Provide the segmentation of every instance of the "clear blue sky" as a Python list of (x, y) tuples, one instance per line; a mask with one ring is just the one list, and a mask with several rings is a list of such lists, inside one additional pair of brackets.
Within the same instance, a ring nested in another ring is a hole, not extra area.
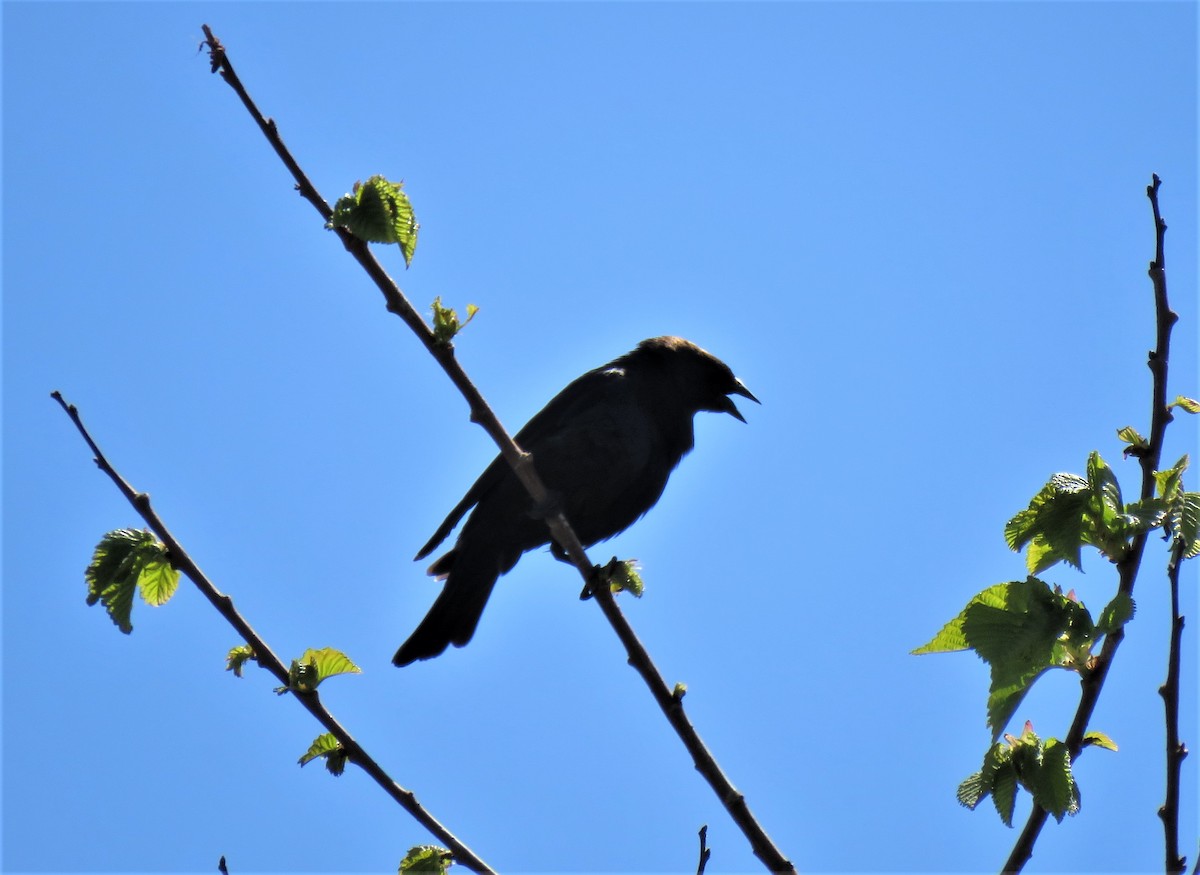
[[(202, 21), (213, 25), (251, 91), (330, 202), (373, 172), (405, 179), (423, 226), (413, 268), (380, 253), (412, 299), (482, 307), (458, 344), (460, 358), (511, 430), (571, 379), (655, 334), (683, 334), (726, 360), (764, 404), (744, 405), (748, 424), (701, 414), (696, 445), (649, 516), (592, 557), (639, 557), (649, 592), (625, 608), (668, 680), (687, 682), (690, 715), (758, 816), (802, 871), (996, 871), (1016, 837), (989, 808), (961, 810), (953, 792), (986, 750), (986, 667), (971, 655), (908, 656), (985, 585), (1025, 576), (1001, 529), (1053, 472), (1079, 470), (1098, 449), (1136, 494), (1137, 465), (1122, 462), (1117, 427), (1146, 427), (1152, 330), (1148, 180), (1162, 175), (1170, 286), (1178, 313), (1172, 392), (1197, 390), (1196, 7), (1189, 3), (684, 4), (3, 4), (4, 262), (3, 866), (10, 871), (212, 871), (223, 854), (234, 871), (388, 872), (427, 834), (354, 769), (339, 779), (295, 764), (318, 727), (259, 670), (238, 681), (221, 669), (235, 636), (187, 583), (166, 609), (136, 605), (131, 638), (84, 604), (83, 568), (103, 531), (138, 523), (48, 395), (57, 388), (78, 405), (104, 448), (279, 654), (336, 645), (365, 669), (322, 688), (329, 706), (404, 786), (496, 868), (510, 872), (694, 872), (697, 828), (708, 823), (712, 873), (757, 871), (757, 862), (697, 774), (571, 569), (532, 553), (502, 582), (470, 647), (400, 671), (388, 661), (438, 591), (411, 557), (495, 452), (449, 384), (308, 206), (232, 93), (197, 52)], [(1161, 871), (1162, 709), (1165, 550), (1153, 542), (1137, 594), (1139, 610), (1094, 720), (1122, 749), (1081, 758), (1082, 814), (1046, 829), (1029, 871)], [(1078, 685), (1065, 674), (1049, 677), (1017, 712), (1044, 736), (1065, 734)], [(1200, 748), (1196, 694), (1197, 574), (1187, 568), (1185, 741)], [(1046, 573), (1098, 610), (1116, 586), (1107, 562), (1089, 553), (1084, 573)], [(1196, 854), (1197, 757), (1185, 763), (1184, 853)], [(1194, 420), (1172, 425), (1166, 456), (1197, 450)]]

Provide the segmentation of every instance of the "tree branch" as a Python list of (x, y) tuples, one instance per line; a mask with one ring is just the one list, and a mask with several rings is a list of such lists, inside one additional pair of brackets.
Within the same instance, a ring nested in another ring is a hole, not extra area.
[(704, 875), (706, 867), (711, 855), (711, 850), (707, 846), (707, 823), (698, 830), (699, 846), (699, 857), (696, 875)]
[[(1171, 331), (1179, 317), (1169, 308), (1164, 265), (1164, 235), (1167, 227), (1160, 214), (1158, 193), (1161, 181), (1155, 173), (1146, 191), (1152, 208), (1156, 236), (1155, 259), (1150, 264), (1148, 273), (1153, 285), (1156, 313), (1156, 347), (1148, 353), (1148, 366), (1152, 375), (1151, 425), (1148, 446), (1139, 458), (1142, 471), (1141, 499), (1151, 498), (1155, 490), (1154, 472), (1159, 469), (1166, 427), (1173, 418), (1166, 400)], [(1065, 740), (1072, 763), (1082, 750), (1083, 739), (1115, 655), (1124, 637), (1124, 628), (1119, 628), (1107, 635), (1093, 669), (1081, 678), (1081, 699)], [(1004, 866), (1004, 873), (1018, 873), (1032, 856), (1033, 847), (1049, 813), (1036, 803)], [(1119, 577), (1118, 594), (1132, 595), (1149, 533), (1142, 532), (1134, 538), (1127, 553), (1117, 564)]]
[[(252, 648), (257, 663), (268, 671), (284, 686), (289, 686), (289, 670), (262, 638), (236, 609), (231, 597), (220, 592), (201, 570), (154, 510), (148, 494), (135, 490), (110, 463), (85, 426), (76, 407), (66, 402), (59, 391), (50, 393), (65, 411), (93, 453), (95, 463), (112, 481), (167, 549), (172, 566), (188, 577), (201, 593)], [(456, 862), (481, 875), (493, 875), (493, 870), (420, 804), (413, 792), (402, 787), (371, 757), (323, 704), (317, 692), (292, 690), (294, 696), (338, 741), (349, 758), (367, 773), (392, 798), (454, 853)]]
[[(592, 586), (596, 601), (626, 648), (630, 664), (642, 675), (657, 703), (689, 751), (696, 766), (749, 841), (755, 854), (771, 872), (795, 872), (794, 867), (774, 844), (752, 814), (744, 798), (729, 781), (685, 715), (680, 699), (672, 693), (619, 609), (608, 586)], [(373, 255), (367, 244), (342, 229), (336, 229), (343, 244), (372, 278), (384, 296), (388, 310), (398, 315), (420, 340), (468, 402), (471, 420), (485, 428), (538, 506), (546, 506), (550, 495), (535, 471), (532, 456), (518, 448), (455, 359), (452, 343), (438, 343), (431, 331)], [(328, 222), (332, 212), (283, 143), (273, 121), (265, 118), (253, 103), (233, 68), (223, 47), (207, 25), (203, 25), (213, 72), (218, 72), (235, 91), (296, 181), (298, 190)], [(545, 519), (554, 540), (570, 558), (588, 585), (594, 580), (594, 567), (562, 512), (554, 512)]]
[(1186, 870), (1186, 858), (1179, 853), (1179, 803), (1182, 763), (1188, 753), (1186, 746), (1179, 740), (1179, 705), (1181, 648), (1184, 619), (1180, 612), (1179, 589), (1179, 569), (1187, 546), (1183, 538), (1175, 535), (1168, 565), (1168, 575), (1171, 597), (1171, 629), (1167, 677), (1159, 692), (1164, 701), (1165, 721), (1166, 777), (1165, 800), (1158, 813), (1163, 823), (1165, 851), (1164, 871), (1169, 875), (1180, 875)]

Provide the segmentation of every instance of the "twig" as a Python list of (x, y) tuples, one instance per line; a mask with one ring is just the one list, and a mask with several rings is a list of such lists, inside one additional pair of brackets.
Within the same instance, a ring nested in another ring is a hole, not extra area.
[(708, 848), (706, 843), (707, 831), (707, 825), (705, 824), (699, 829), (698, 833), (700, 850), (698, 866), (696, 875), (704, 875), (707, 864), (711, 855), (711, 849)]
[[(1141, 499), (1153, 497), (1155, 487), (1154, 474), (1160, 464), (1166, 426), (1173, 418), (1166, 401), (1171, 332), (1178, 317), (1169, 307), (1164, 266), (1164, 235), (1167, 227), (1160, 214), (1158, 192), (1161, 182), (1156, 173), (1146, 191), (1152, 207), (1156, 237), (1155, 259), (1150, 264), (1148, 272), (1153, 285), (1156, 311), (1156, 347), (1148, 353), (1148, 364), (1153, 380), (1150, 438), (1146, 450), (1139, 458), (1142, 470)], [(1081, 678), (1081, 699), (1065, 740), (1072, 763), (1079, 756), (1087, 728), (1115, 655), (1124, 637), (1124, 628), (1119, 628), (1107, 635), (1093, 669)], [(1019, 872), (1032, 856), (1033, 847), (1049, 814), (1036, 803), (1002, 870), (1005, 874)], [(1117, 564), (1119, 577), (1118, 592), (1131, 598), (1149, 533), (1143, 532), (1134, 537), (1126, 554)]]
[[(167, 549), (172, 566), (187, 576), (252, 649), (257, 663), (271, 673), (284, 687), (289, 685), (289, 670), (234, 606), (232, 598), (220, 592), (201, 570), (166, 526), (153, 508), (148, 494), (135, 490), (109, 462), (85, 426), (76, 407), (66, 402), (59, 391), (50, 393), (65, 411), (93, 453), (95, 463), (112, 481)], [(319, 693), (293, 690), (294, 696), (338, 741), (350, 760), (354, 762), (400, 805), (453, 852), (456, 862), (477, 873), (493, 873), (492, 869), (422, 806), (413, 792), (398, 785), (336, 719), (320, 700)]]
[[(751, 813), (745, 801), (720, 768), (688, 720), (678, 699), (671, 691), (623, 615), (607, 586), (594, 586), (595, 599), (627, 650), (629, 663), (642, 675), (657, 703), (693, 757), (694, 763), (749, 841), (754, 853), (771, 872), (795, 872), (794, 867), (775, 845)], [(532, 455), (519, 449), (458, 363), (451, 343), (438, 343), (427, 325), (374, 257), (367, 244), (342, 229), (336, 229), (343, 244), (375, 282), (385, 298), (387, 309), (400, 317), (417, 336), (468, 402), (471, 420), (484, 427), (531, 496), (536, 506), (551, 506), (548, 492), (535, 471)], [(327, 222), (332, 213), (285, 146), (273, 122), (261, 114), (234, 71), (223, 46), (207, 25), (203, 25), (213, 72), (218, 72), (238, 95), (296, 181), (298, 191), (310, 202)], [(586, 584), (592, 582), (594, 567), (562, 512), (556, 512), (545, 517), (552, 536), (579, 571)]]
[(1180, 875), (1186, 870), (1186, 858), (1179, 854), (1179, 803), (1182, 763), (1188, 753), (1186, 746), (1179, 740), (1179, 705), (1181, 649), (1184, 618), (1180, 613), (1179, 590), (1179, 569), (1187, 544), (1177, 533), (1173, 541), (1168, 567), (1168, 575), (1171, 597), (1171, 629), (1167, 677), (1159, 692), (1164, 702), (1166, 730), (1165, 737), (1166, 759), (1166, 784), (1165, 801), (1158, 813), (1164, 827), (1165, 859), (1164, 871), (1170, 875)]

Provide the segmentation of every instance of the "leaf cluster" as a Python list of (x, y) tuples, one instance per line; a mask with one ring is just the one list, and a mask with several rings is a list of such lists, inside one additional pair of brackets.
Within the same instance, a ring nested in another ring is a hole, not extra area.
[[(1112, 469), (1096, 451), (1088, 457), (1086, 477), (1068, 473), (1055, 474), (1033, 498), (1027, 508), (1017, 513), (1005, 526), (1004, 535), (1009, 547), (1015, 551), (1025, 550), (1028, 572), (1035, 575), (1062, 561), (1078, 569), (1082, 568), (1081, 551), (1084, 546), (1092, 546), (1115, 564), (1127, 555), (1133, 538), (1165, 524), (1170, 515), (1176, 522), (1170, 529), (1185, 538), (1191, 549), (1200, 551), (1196, 527), (1196, 506), (1200, 493), (1183, 493), (1180, 479), (1189, 462), (1186, 454), (1171, 470), (1160, 472), (1158, 496), (1128, 503), (1124, 502), (1119, 484)], [(1117, 433), (1135, 448), (1145, 440), (1133, 430), (1128, 428)]]
[[(998, 740), (1033, 683), (1049, 669), (1065, 669), (1086, 677), (1095, 665), (1098, 641), (1122, 628), (1134, 617), (1135, 601), (1125, 592), (1118, 592), (1095, 618), (1073, 590), (1067, 593), (1035, 576), (1061, 561), (1081, 571), (1083, 547), (1090, 546), (1115, 564), (1129, 556), (1136, 538), (1158, 528), (1181, 544), (1183, 556), (1200, 555), (1200, 493), (1184, 491), (1182, 477), (1189, 463), (1186, 454), (1173, 467), (1155, 473), (1155, 495), (1126, 503), (1113, 470), (1097, 452), (1089, 454), (1086, 475), (1056, 473), (1006, 525), (1003, 533), (1011, 550), (1025, 552), (1028, 579), (995, 584), (974, 595), (961, 612), (913, 654), (973, 650), (991, 669), (986, 719), (994, 742), (986, 753), (982, 769), (959, 785), (959, 801), (973, 809), (983, 797), (991, 794), (1003, 821), (1010, 826), (1016, 787), (1024, 787), (1044, 809), (1059, 819), (1078, 810), (1079, 798), (1066, 745), (1054, 739), (1040, 740), (1027, 723), (1022, 735)], [(1138, 455), (1148, 443), (1131, 427), (1117, 433), (1130, 448), (1126, 453)], [(1102, 733), (1089, 733), (1084, 742), (1116, 748)]]
[[(1017, 787), (1021, 787), (1031, 794), (1034, 801), (1061, 822), (1064, 816), (1076, 814), (1080, 808), (1080, 793), (1072, 773), (1070, 755), (1065, 744), (1054, 738), (1040, 739), (1033, 730), (1031, 723), (1027, 722), (1020, 737), (1005, 734), (1004, 739), (993, 744), (985, 754), (980, 771), (971, 775), (960, 784), (957, 791), (958, 802), (973, 810), (989, 794), (1002, 821), (1011, 828)], [(1094, 732), (1087, 735), (1085, 742), (1116, 751), (1116, 745), (1103, 733)]]
[(365, 183), (356, 182), (351, 192), (338, 199), (326, 228), (343, 228), (356, 237), (368, 242), (400, 245), (407, 267), (411, 265), (417, 242), (419, 228), (411, 202), (403, 189), (403, 182), (394, 183), (379, 175), (373, 175)]
[(479, 309), (477, 305), (468, 304), (466, 308), (467, 316), (465, 320), (460, 321), (457, 312), (453, 309), (442, 306), (440, 296), (434, 298), (432, 306), (433, 331), (436, 342), (440, 344), (447, 344), (473, 319)]
[(122, 632), (128, 634), (132, 632), (131, 614), (135, 590), (151, 606), (161, 606), (171, 599), (178, 587), (179, 573), (170, 563), (166, 547), (150, 531), (124, 528), (108, 532), (94, 550), (91, 562), (85, 571), (88, 605), (103, 604), (109, 616)]

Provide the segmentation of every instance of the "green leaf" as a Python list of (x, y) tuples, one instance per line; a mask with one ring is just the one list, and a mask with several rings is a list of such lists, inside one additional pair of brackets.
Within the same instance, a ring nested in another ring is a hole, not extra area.
[(358, 238), (370, 242), (400, 245), (407, 266), (411, 265), (417, 242), (419, 227), (410, 201), (403, 189), (403, 182), (393, 183), (382, 176), (376, 175), (369, 178), (366, 183), (356, 182), (352, 193), (345, 195), (337, 201), (326, 228), (342, 227)]
[(1111, 633), (1124, 626), (1134, 615), (1136, 608), (1134, 601), (1128, 594), (1118, 593), (1103, 609), (1096, 624), (1097, 633), (1102, 635)]
[(1097, 731), (1088, 731), (1085, 735), (1083, 741), (1084, 746), (1092, 745), (1116, 752), (1118, 748), (1117, 744), (1108, 736), (1105, 733)]
[(325, 679), (342, 673), (361, 673), (361, 669), (354, 664), (343, 652), (332, 648), (325, 648), (318, 650), (309, 648), (298, 659), (292, 661), (289, 671), (289, 687), (281, 688), (276, 692), (284, 692), (291, 690), (302, 692), (312, 692)]
[(1168, 405), (1168, 409), (1174, 407), (1178, 407), (1188, 413), (1193, 414), (1200, 413), (1200, 401), (1183, 396), (1177, 396), (1176, 400)]
[(926, 644), (912, 651), (912, 655), (922, 655), (934, 653), (955, 652), (969, 649), (970, 645), (963, 632), (962, 626), (969, 608), (978, 601), (1003, 597), (998, 595), (1007, 584), (997, 584), (975, 596), (958, 616), (944, 625), (940, 631)]
[(609, 586), (613, 593), (628, 592), (636, 598), (641, 598), (644, 593), (644, 582), (640, 574), (640, 567), (636, 560), (623, 560), (615, 564), (610, 563), (607, 569)]
[(997, 811), (1007, 826), (1011, 824), (1016, 782), (1015, 769), (1012, 759), (1012, 746), (997, 741), (985, 753), (981, 770), (969, 776), (958, 787), (956, 796), (960, 804), (974, 810), (985, 797), (991, 794)]
[(437, 846), (417, 846), (410, 849), (400, 865), (399, 870), (400, 875), (427, 875), (444, 875), (453, 861), (452, 853), (447, 849)]
[(1154, 474), (1158, 496), (1170, 502), (1175, 500), (1182, 489), (1182, 476), (1190, 462), (1189, 454), (1185, 454), (1170, 468), (1154, 472)]
[(151, 561), (145, 564), (138, 578), (138, 585), (139, 591), (145, 601), (152, 606), (160, 606), (169, 601), (178, 588), (179, 578), (179, 572), (166, 561), (164, 553), (164, 558)]
[[(1004, 741), (994, 743), (985, 754), (981, 771), (969, 777), (959, 785), (957, 795), (961, 804), (974, 809), (985, 795), (992, 795), (997, 812), (1004, 823), (1011, 828), (1018, 784), (1030, 793), (1035, 802), (1060, 821), (1064, 815), (1077, 813), (1080, 806), (1080, 795), (1071, 770), (1070, 759), (1066, 745), (1054, 738), (1040, 739), (1027, 720), (1020, 736), (1005, 735)], [(1112, 743), (1103, 733), (1088, 733), (1094, 744)]]
[(1134, 449), (1143, 451), (1149, 447), (1149, 442), (1135, 429), (1131, 426), (1127, 426), (1117, 431), (1117, 435), (1120, 440), (1131, 445), (1130, 449)]
[(1127, 504), (1121, 517), (1124, 528), (1127, 534), (1132, 535), (1153, 530), (1163, 524), (1171, 508), (1171, 503), (1162, 498), (1149, 498)]
[(999, 770), (995, 776), (992, 787), (992, 796), (995, 807), (1003, 823), (1011, 828), (1013, 824), (1017, 783), (1017, 777), (1016, 772), (1010, 761), (1006, 768)]
[(331, 733), (324, 733), (315, 739), (306, 753), (300, 757), (298, 762), (302, 767), (318, 757), (324, 758), (327, 770), (335, 776), (339, 776), (343, 773), (348, 756), (345, 750)]
[(1089, 669), (1092, 648), (1098, 635), (1090, 614), (1071, 594), (1064, 595), (1036, 577), (1030, 577), (1025, 581), (996, 584), (977, 594), (956, 618), (944, 626), (930, 642), (912, 652), (916, 655), (972, 649), (991, 667), (991, 681), (987, 705), (988, 721), (994, 739), (998, 737), (1034, 681), (1048, 668), (1065, 668), (1083, 673)]
[(108, 532), (94, 550), (92, 560), (85, 572), (85, 579), (88, 588), (87, 605), (102, 603), (114, 623), (126, 634), (132, 632), (131, 615), (134, 591), (138, 590), (144, 600), (155, 607), (165, 604), (177, 590), (179, 574), (170, 564), (165, 546), (146, 530), (121, 529)]
[(478, 306), (471, 304), (467, 304), (467, 320), (460, 322), (456, 310), (442, 306), (440, 296), (435, 298), (432, 305), (433, 331), (437, 343), (444, 344), (449, 343), (474, 317), (479, 310)]
[(1077, 806), (1073, 805), (1075, 798), (1073, 791), (1074, 781), (1071, 768), (1069, 754), (1066, 745), (1053, 738), (1048, 738), (1041, 747), (1037, 767), (1028, 779), (1035, 802), (1045, 809), (1060, 823), (1067, 813), (1074, 813), (1073, 808), (1077, 810)]
[(1184, 558), (1192, 558), (1200, 554), (1200, 492), (1186, 492), (1180, 496), (1172, 513), (1172, 523), (1176, 537), (1181, 539), (1185, 543)]
[(1005, 538), (1010, 548), (1018, 552), (1027, 545), (1031, 545), (1027, 557), (1027, 568), (1034, 575), (1060, 561), (1065, 561), (1077, 568), (1081, 565), (1080, 552), (1084, 542), (1085, 518), (1092, 496), (1088, 480), (1073, 474), (1061, 473), (1054, 475), (1031, 501), (1029, 507), (1015, 515), (1005, 527)]
[(1088, 458), (1088, 481), (1091, 494), (1085, 528), (1084, 541), (1095, 545), (1107, 556), (1115, 561), (1123, 555), (1127, 542), (1126, 520), (1123, 515), (1124, 504), (1119, 484), (1113, 471), (1097, 452), (1093, 451)]
[(982, 799), (990, 792), (990, 788), (984, 786), (982, 773), (976, 772), (961, 782), (956, 791), (956, 797), (958, 802), (969, 809), (974, 810)]
[(243, 670), (244, 664), (248, 661), (257, 659), (253, 649), (247, 644), (243, 644), (231, 648), (227, 656), (227, 661), (226, 670), (233, 671), (236, 677), (241, 678), (243, 675)]

